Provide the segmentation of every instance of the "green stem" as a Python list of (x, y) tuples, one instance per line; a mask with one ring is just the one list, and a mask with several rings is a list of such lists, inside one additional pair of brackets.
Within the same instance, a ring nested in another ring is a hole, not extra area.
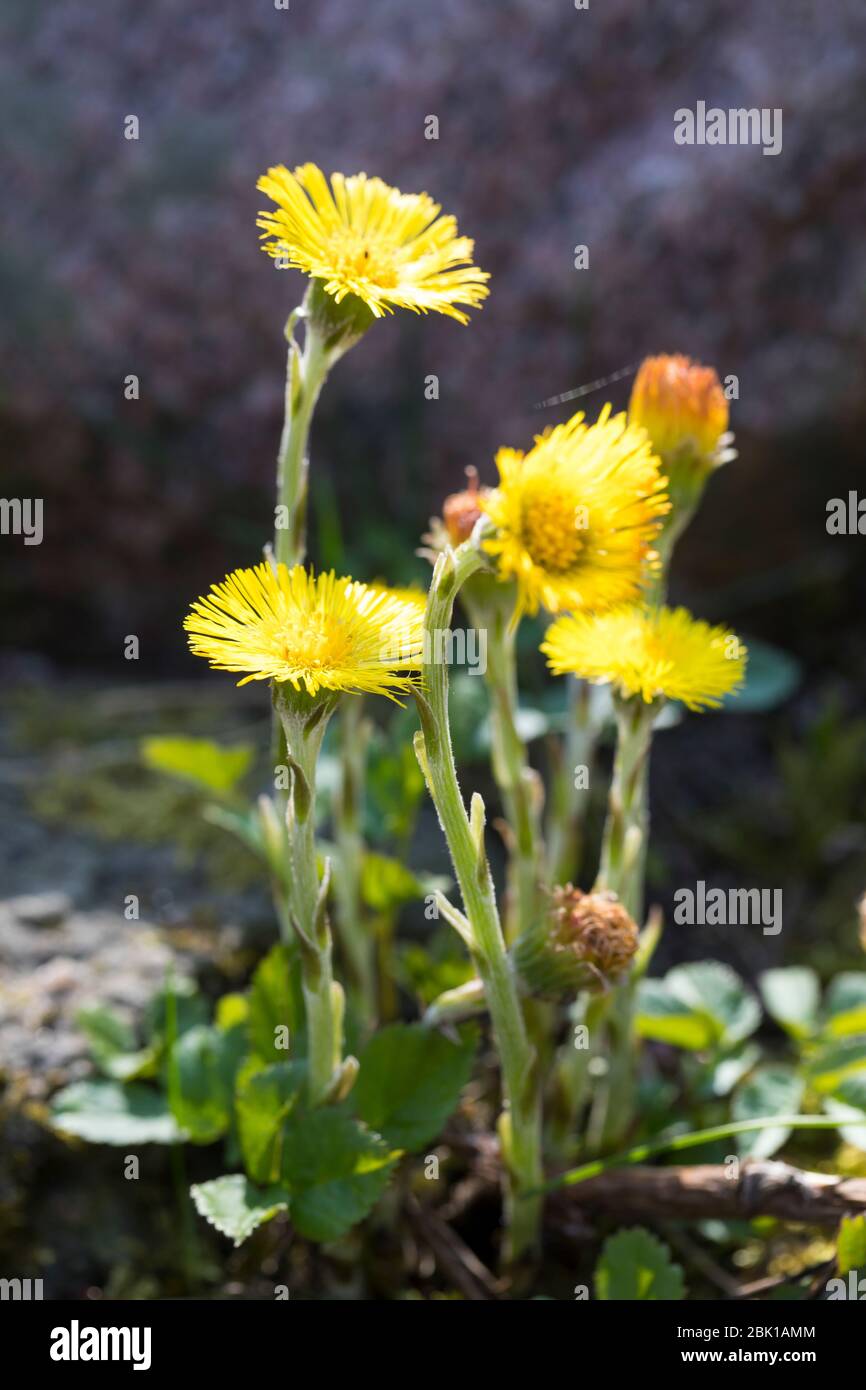
[[(478, 796), (473, 797), (471, 822), (462, 800), (452, 750), (448, 710), (448, 675), (445, 661), (430, 660), (424, 665), (424, 695), (418, 699), (423, 731), (416, 736), (416, 745), (429, 788), (450, 849), (472, 935), (472, 955), (484, 987), (502, 1070), (503, 1108), (499, 1128), (509, 1180), (507, 1193), (508, 1257), (513, 1260), (533, 1252), (537, 1246), (541, 1209), (538, 1200), (517, 1201), (517, 1195), (541, 1184), (541, 1106), (535, 1054), (531, 1045), (512, 967), (506, 950), (495, 899), (495, 892), (483, 843), (483, 804)], [(435, 633), (450, 628), (454, 601), (464, 581), (484, 563), (477, 549), (468, 541), (455, 552), (447, 551), (437, 562), (430, 590), (425, 621), (428, 652), (436, 653)]]
[(517, 628), (513, 621), (513, 603), (502, 602), (503, 585), (494, 580), (496, 591), (489, 602), (464, 590), (464, 603), (475, 627), (487, 629), (487, 669), (485, 673), (491, 704), (492, 768), (502, 799), (512, 836), (509, 858), (513, 873), (513, 910), (506, 913), (506, 938), (511, 941), (534, 925), (543, 910), (541, 900), (542, 854), (536, 772), (530, 766), (525, 744), (517, 729), (517, 682), (515, 652)]
[(634, 1029), (636, 983), (631, 974), (604, 997), (604, 1010), (596, 1025), (606, 1036), (607, 1054), (607, 1072), (595, 1096), (588, 1129), (587, 1143), (589, 1150), (608, 1150), (622, 1143), (631, 1125), (635, 1112), (638, 1064), (638, 1044)]
[(340, 940), (356, 984), (360, 1011), (365, 1021), (372, 1021), (376, 1013), (376, 996), (373, 935), (363, 917), (361, 894), (361, 878), (364, 847), (362, 831), (365, 759), (369, 728), (363, 718), (363, 701), (359, 695), (343, 699), (338, 715), (341, 772), (339, 789), (334, 802), (334, 826), (338, 855), (338, 869), (334, 885), (338, 908)]
[[(579, 1118), (590, 1096), (592, 1087), (591, 1062), (597, 1053), (598, 1041), (604, 1034), (599, 1021), (599, 1012), (603, 1006), (604, 996), (583, 992), (568, 1009), (566, 1035), (557, 1052), (554, 1067), (554, 1099), (551, 1129), (552, 1139), (558, 1153), (574, 1158), (584, 1146), (586, 1138), (579, 1130)], [(588, 1047), (576, 1046), (576, 1031), (578, 1027), (586, 1028)]]
[[(593, 714), (591, 686), (586, 682), (569, 675), (567, 679), (568, 705), (568, 722), (564, 740), (555, 742), (555, 759), (551, 777), (550, 814), (547, 829), (548, 859), (552, 881), (559, 884), (576, 881), (581, 871), (583, 852), (583, 829), (589, 805), (589, 790), (600, 728)], [(586, 768), (586, 786), (575, 786), (578, 770)]]
[[(653, 726), (660, 702), (646, 703), (639, 699), (613, 695), (617, 726), (617, 741), (596, 890), (614, 891), (635, 921), (640, 922), (643, 913), (645, 852), (648, 836), (647, 776)], [(630, 977), (612, 991), (607, 1000), (604, 1024), (608, 1039), (608, 1072), (596, 1096), (590, 1128), (593, 1144), (605, 1148), (622, 1142), (632, 1120), (637, 1082), (637, 1045), (633, 1025), (635, 985)]]
[(332, 1094), (341, 1065), (342, 1047), (343, 998), (341, 988), (333, 979), (331, 934), (326, 911), (327, 883), (319, 883), (315, 837), (315, 789), (316, 763), (331, 709), (313, 706), (307, 697), (298, 697), (278, 686), (276, 702), (285, 737), (288, 763), (293, 773), (287, 820), (291, 859), (291, 913), (300, 948), (302, 990), (304, 999), (308, 1039), (308, 1087), (311, 1105), (322, 1104)]
[(274, 558), (277, 564), (283, 563), (290, 567), (304, 562), (306, 551), (306, 525), (308, 478), (307, 450), (312, 416), (331, 362), (325, 343), (313, 320), (307, 316), (303, 352), (299, 350), (293, 336), (294, 325), (301, 311), (295, 311), (288, 321), (286, 332), (289, 341), (286, 378), (284, 420), (277, 462), (277, 510), (275, 514)]
[(538, 812), (539, 801), (535, 788), (536, 776), (529, 764), (525, 745), (517, 729), (517, 693), (515, 651), (516, 631), (506, 629), (503, 614), (496, 613), (489, 637), (489, 662), (487, 675), (492, 695), (493, 763), (514, 837), (514, 862), (517, 893), (516, 925), (510, 939), (530, 928), (541, 912), (541, 850)]
[(838, 1129), (840, 1121), (828, 1116), (802, 1115), (771, 1115), (724, 1123), (713, 1127), (660, 1139), (635, 1146), (614, 1155), (571, 1169), (540, 1189), (543, 1193), (582, 1182), (618, 1167), (641, 1162), (664, 1153), (682, 1151), (741, 1134), (771, 1127), (781, 1127), (791, 1129)]
[(624, 698), (615, 694), (614, 699), (617, 727), (617, 742), (596, 889), (614, 891), (634, 919), (639, 922), (643, 911), (644, 887), (640, 870), (644, 861), (644, 848), (648, 834), (648, 808), (646, 784), (653, 723), (660, 709), (658, 701), (648, 704), (637, 698)]

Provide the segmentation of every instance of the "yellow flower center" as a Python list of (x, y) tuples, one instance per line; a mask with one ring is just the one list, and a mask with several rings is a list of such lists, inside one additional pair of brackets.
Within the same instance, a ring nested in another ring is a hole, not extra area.
[(586, 530), (587, 517), (573, 490), (545, 481), (541, 487), (528, 489), (523, 498), (521, 532), (522, 541), (533, 562), (541, 568), (556, 573), (564, 573), (572, 570), (583, 547), (582, 533)]
[(340, 228), (332, 233), (329, 243), (329, 253), (338, 274), (353, 278), (370, 280), (381, 288), (392, 289), (396, 287), (398, 279), (394, 249), (381, 238), (371, 238), (347, 228)]
[(341, 624), (330, 622), (320, 615), (313, 615), (301, 624), (294, 621), (290, 630), (283, 629), (278, 636), (277, 649), (279, 657), (288, 665), (299, 669), (320, 670), (328, 669), (344, 664), (349, 656), (351, 644), (350, 637)]

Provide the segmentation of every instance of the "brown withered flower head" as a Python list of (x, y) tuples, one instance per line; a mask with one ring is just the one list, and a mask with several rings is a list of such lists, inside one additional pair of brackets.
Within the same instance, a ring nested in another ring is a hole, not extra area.
[(569, 884), (553, 889), (544, 932), (530, 932), (515, 945), (515, 962), (529, 987), (543, 994), (560, 995), (583, 989), (599, 992), (609, 987), (626, 973), (638, 949), (639, 935), (637, 926), (615, 894), (606, 891), (586, 893)]

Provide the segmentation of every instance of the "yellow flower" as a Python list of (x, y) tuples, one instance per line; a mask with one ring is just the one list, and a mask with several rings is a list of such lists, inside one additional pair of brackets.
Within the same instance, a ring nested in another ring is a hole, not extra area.
[(247, 673), (239, 685), (255, 680), (286, 682), (314, 697), (320, 690), (381, 694), (394, 699), (394, 692), (406, 692), (418, 683), (423, 645), (423, 607), (415, 600), (407, 601), (390, 592), (327, 573), (315, 576), (300, 566), (279, 565), (276, 575), (271, 565), (263, 562), (254, 568), (235, 570), (194, 604), (184, 623), (192, 653), (205, 657), (215, 668)]
[(696, 620), (684, 608), (652, 610), (630, 605), (599, 615), (567, 615), (556, 620), (549, 628), (541, 647), (553, 672), (558, 675), (570, 673), (599, 684), (613, 684), (624, 696), (639, 696), (648, 703), (662, 697), (677, 700), (693, 710), (720, 706), (723, 697), (743, 684), (747, 654), (744, 644), (728, 629)]
[(643, 360), (634, 382), (629, 407), (629, 421), (645, 428), (656, 451), (668, 467), (668, 457), (682, 450), (694, 454), (707, 468), (725, 459), (715, 457), (720, 443), (728, 428), (729, 407), (717, 374), (713, 368), (700, 366), (684, 355), (661, 355)]
[(612, 417), (606, 405), (595, 424), (587, 426), (582, 413), (538, 437), (528, 455), (505, 447), (497, 454), (500, 484), (487, 498), (479, 494), (479, 504), (496, 526), (496, 534), (485, 542), (485, 549), (496, 557), (500, 577), (517, 579), (521, 607), (534, 614), (541, 603), (553, 613), (565, 608), (605, 608), (635, 598), (646, 572), (657, 562), (652, 545), (668, 507), (664, 478), (644, 431), (628, 425), (624, 413)]
[(350, 293), (364, 302), (376, 318), (401, 307), (418, 312), (437, 311), (466, 324), (468, 317), (457, 305), (477, 307), (486, 296), (488, 275), (472, 265), (474, 241), (458, 235), (455, 217), (440, 215), (441, 208), (426, 193), (407, 195), (363, 173), (347, 177), (334, 172), (330, 186), (320, 168), (310, 163), (290, 171), (283, 166), (272, 167), (256, 186), (278, 205), (275, 210), (260, 213), (256, 224), (263, 229), (263, 250), (324, 283), (324, 290), (339, 303)]

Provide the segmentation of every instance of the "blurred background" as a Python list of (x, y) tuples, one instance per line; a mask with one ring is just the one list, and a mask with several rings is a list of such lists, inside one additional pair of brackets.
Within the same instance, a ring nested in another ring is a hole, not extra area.
[[(575, 407), (536, 408), (539, 401), (630, 366), (651, 352), (686, 352), (739, 382), (731, 416), (740, 457), (717, 475), (677, 555), (672, 597), (738, 630), (755, 649), (752, 684), (736, 711), (688, 720), (657, 739), (653, 769), (653, 897), (669, 907), (675, 887), (695, 881), (784, 888), (785, 930), (779, 939), (722, 930), (666, 937), (667, 960), (722, 955), (750, 976), (764, 964), (807, 959), (825, 971), (860, 962), (854, 904), (864, 884), (866, 630), (863, 537), (826, 534), (827, 501), (861, 487), (866, 406), (866, 13), (860, 0), (812, 0), (734, 8), (720, 0), (594, 0), (581, 12), (567, 0), (352, 4), (344, 0), (189, 3), (35, 6), (7, 0), (0, 68), (0, 122), (5, 150), (0, 409), (4, 496), (44, 498), (44, 542), (0, 539), (4, 696), (0, 716), (4, 970), (29, 1003), (0, 1013), (5, 1069), (75, 1075), (79, 1043), (42, 1027), (104, 981), (134, 1003), (164, 971), (166, 941), (202, 969), (241, 970), (246, 925), (273, 933), (266, 898), (241, 875), (229, 885), (210, 870), (226, 867), (222, 842), (197, 840), (180, 808), (139, 771), (139, 738), (175, 730), (260, 738), (268, 723), (260, 691), (241, 696), (187, 654), (180, 623), (190, 600), (234, 565), (254, 563), (272, 523), (274, 462), (282, 415), (285, 320), (304, 286), (258, 250), (256, 177), (274, 162), (374, 173), (407, 191), (428, 190), (476, 241), (476, 262), (492, 273), (490, 298), (469, 326), (400, 314), (377, 326), (333, 373), (314, 421), (311, 558), (362, 578), (424, 579), (426, 564), (413, 554), (428, 520), (472, 463), (490, 483), (498, 445), (525, 446)], [(674, 110), (697, 103), (783, 109), (783, 152), (767, 158), (758, 147), (674, 145)], [(122, 899), (133, 891), (163, 934), (121, 949)], [(439, 872), (447, 868), (432, 818), (424, 818), (411, 855)], [(526, 627), (526, 700), (544, 709), (548, 686)], [(592, 419), (607, 399), (626, 405), (630, 376), (579, 401)], [(589, 269), (574, 270), (574, 246), (588, 246)], [(61, 965), (50, 931), (67, 922)], [(137, 664), (123, 658), (128, 634), (141, 643)], [(424, 399), (427, 375), (439, 376), (439, 400)], [(139, 118), (139, 140), (123, 138), (128, 115)], [(128, 375), (139, 377), (139, 400), (123, 397)], [(424, 138), (428, 116), (438, 117), (439, 140)], [(190, 840), (180, 861), (169, 841)]]

